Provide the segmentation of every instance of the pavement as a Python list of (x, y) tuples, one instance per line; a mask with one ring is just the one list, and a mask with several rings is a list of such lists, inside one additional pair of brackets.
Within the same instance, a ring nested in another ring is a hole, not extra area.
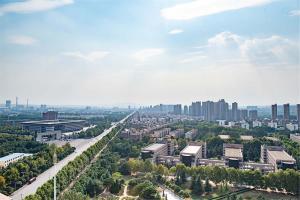
[(71, 161), (75, 159), (76, 157), (80, 155), (91, 146), (93, 145), (100, 140), (105, 136), (114, 128), (119, 124), (121, 124), (125, 122), (127, 118), (131, 116), (133, 113), (123, 119), (112, 126), (108, 129), (104, 130), (105, 131), (96, 137), (89, 139), (85, 140), (81, 145), (78, 145), (75, 151), (71, 154), (62, 160), (57, 163), (53, 166), (38, 176), (37, 176), (35, 181), (33, 183), (24, 185), (23, 187), (14, 192), (11, 196), (12, 200), (21, 200), (25, 198), (27, 196), (35, 193), (37, 189), (49, 180), (53, 178), (59, 171)]

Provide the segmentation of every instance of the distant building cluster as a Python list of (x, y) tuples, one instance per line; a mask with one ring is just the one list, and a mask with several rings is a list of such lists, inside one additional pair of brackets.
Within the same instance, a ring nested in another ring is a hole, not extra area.
[(296, 115), (291, 115), (289, 103), (282, 105), (283, 115), (278, 115), (278, 108), (277, 104), (271, 105), (271, 117), (268, 118), (264, 117), (260, 117), (258, 114), (258, 108), (255, 106), (249, 106), (246, 108), (239, 108), (238, 103), (234, 101), (231, 105), (223, 99), (216, 102), (212, 101), (200, 101), (192, 102), (190, 106), (186, 105), (182, 106), (181, 104), (169, 105), (159, 104), (161, 105), (151, 106), (143, 109), (144, 111), (160, 113), (166, 113), (173, 114), (178, 116), (187, 117), (203, 120), (211, 122), (218, 121), (220, 126), (229, 127), (239, 127), (247, 129), (258, 127), (265, 126), (276, 129), (285, 129), (291, 131), (295, 131), (300, 129), (300, 104), (296, 104)]
[[(121, 132), (120, 137), (135, 141), (139, 141), (143, 139), (143, 137), (148, 136), (153, 143), (141, 149), (141, 159), (148, 159), (152, 162), (158, 164), (163, 164), (169, 166), (174, 166), (179, 163), (183, 163), (187, 166), (217, 166), (239, 168), (239, 169), (250, 170), (256, 169), (266, 173), (276, 171), (279, 169), (295, 168), (295, 159), (286, 152), (282, 146), (271, 146), (261, 145), (261, 157), (260, 162), (246, 161), (244, 159), (244, 148), (242, 144), (230, 144), (230, 135), (218, 135), (224, 142), (222, 155), (219, 155), (221, 159), (215, 158), (207, 158), (207, 147), (206, 142), (193, 141), (195, 140), (198, 134), (198, 129), (193, 129), (185, 130), (182, 128), (173, 129), (169, 128), (172, 123), (176, 122), (177, 116), (151, 114), (141, 114), (137, 111), (129, 123), (130, 128), (126, 128)], [(176, 139), (179, 138), (185, 138), (188, 144), (179, 152), (179, 145)], [(241, 135), (239, 140), (246, 141), (252, 141), (254, 138), (250, 135)], [(289, 136), (295, 140), (299, 139), (300, 135), (296, 134)], [(261, 126), (262, 122), (255, 120), (254, 122), (254, 126)], [(268, 140), (277, 141), (277, 138), (269, 137), (264, 137)], [(231, 124), (233, 126), (242, 122), (235, 122)]]

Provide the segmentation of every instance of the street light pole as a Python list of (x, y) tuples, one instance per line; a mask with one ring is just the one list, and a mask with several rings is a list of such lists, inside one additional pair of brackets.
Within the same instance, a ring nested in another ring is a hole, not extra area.
[(54, 194), (54, 200), (56, 200), (56, 166), (57, 160), (56, 149), (54, 149), (53, 161), (54, 165), (54, 174), (55, 172), (54, 179), (54, 192), (53, 190)]

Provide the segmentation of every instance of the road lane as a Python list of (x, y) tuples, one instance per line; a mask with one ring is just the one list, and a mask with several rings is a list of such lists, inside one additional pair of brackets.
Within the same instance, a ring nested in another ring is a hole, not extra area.
[(23, 187), (14, 192), (10, 197), (14, 200), (21, 200), (25, 198), (27, 196), (35, 193), (37, 189), (49, 180), (53, 178), (55, 174), (56, 174), (65, 166), (71, 161), (75, 159), (76, 157), (80, 155), (91, 146), (93, 145), (100, 140), (105, 136), (114, 128), (118, 125), (124, 123), (133, 113), (123, 119), (112, 126), (108, 129), (107, 129), (102, 133), (96, 137), (90, 139), (83, 145), (79, 147), (71, 154), (44, 172), (38, 176), (37, 177), (35, 181), (33, 183), (24, 185)]

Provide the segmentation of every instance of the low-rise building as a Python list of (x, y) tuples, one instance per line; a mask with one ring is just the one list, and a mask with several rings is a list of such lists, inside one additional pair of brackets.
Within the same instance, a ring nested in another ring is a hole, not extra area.
[(143, 131), (141, 130), (137, 130), (133, 128), (131, 129), (123, 129), (125, 130), (121, 131), (120, 136), (120, 138), (125, 139), (127, 139), (135, 141), (141, 141), (143, 136)]
[(252, 141), (254, 139), (253, 136), (247, 135), (241, 135), (240, 138), (241, 140), (246, 141)]
[(286, 129), (288, 129), (290, 131), (294, 131), (298, 130), (298, 124), (297, 124), (290, 123), (286, 124)]
[(23, 158), (28, 156), (32, 156), (32, 154), (22, 153), (15, 153), (8, 155), (0, 158), (0, 168), (5, 168), (10, 164), (15, 162)]
[(162, 138), (166, 136), (167, 134), (168, 136), (171, 130), (171, 128), (164, 128), (159, 130), (154, 131), (153, 136), (154, 137), (158, 138)]
[(175, 138), (178, 138), (184, 135), (184, 129), (177, 129), (175, 130), (170, 132), (169, 135)]
[(51, 140), (59, 140), (62, 138), (62, 134), (61, 131), (57, 130), (59, 131), (48, 131), (44, 132), (36, 133), (36, 141), (41, 142), (43, 142)]
[(230, 135), (218, 135), (222, 140), (226, 140), (230, 139)]
[(276, 123), (278, 122), (270, 121), (272, 122), (268, 122), (267, 126), (271, 128), (277, 129), (278, 124)]
[(262, 126), (262, 122), (261, 122), (257, 120), (253, 121), (252, 124), (253, 128), (257, 127), (261, 127)]
[(197, 162), (198, 164), (198, 159), (202, 158), (202, 145), (197, 146), (191, 145), (187, 145), (180, 153), (180, 158), (181, 162), (185, 164), (187, 166), (196, 166)]
[(185, 133), (185, 138), (193, 140), (191, 139), (194, 139), (197, 135), (198, 130), (197, 129), (193, 129)]
[(200, 160), (199, 158), (197, 165), (204, 166), (216, 166), (223, 167), (227, 167), (225, 162), (224, 160), (212, 159), (205, 159), (201, 158)]
[(156, 163), (157, 157), (160, 156), (167, 156), (168, 154), (168, 146), (167, 144), (155, 143), (143, 148), (142, 147), (141, 153), (141, 157), (143, 160), (147, 159), (151, 159), (152, 162)]
[(225, 161), (226, 165), (227, 165), (230, 167), (239, 168), (240, 164), (243, 160), (243, 145), (239, 144), (223, 144), (223, 158)]
[(240, 125), (242, 129), (243, 128), (249, 130), (249, 126), (250, 127), (248, 122), (243, 121), (243, 123), (242, 121)]
[(295, 166), (296, 160), (285, 151), (283, 147), (279, 146), (272, 146), (262, 145), (261, 148), (261, 162), (266, 163), (268, 163), (274, 165), (275, 169), (276, 170), (281, 169), (294, 168)]
[(249, 162), (243, 162), (242, 164), (241, 162), (240, 169), (247, 170), (258, 170), (265, 174), (265, 173), (274, 172), (275, 170), (275, 169), (274, 165), (266, 163)]

